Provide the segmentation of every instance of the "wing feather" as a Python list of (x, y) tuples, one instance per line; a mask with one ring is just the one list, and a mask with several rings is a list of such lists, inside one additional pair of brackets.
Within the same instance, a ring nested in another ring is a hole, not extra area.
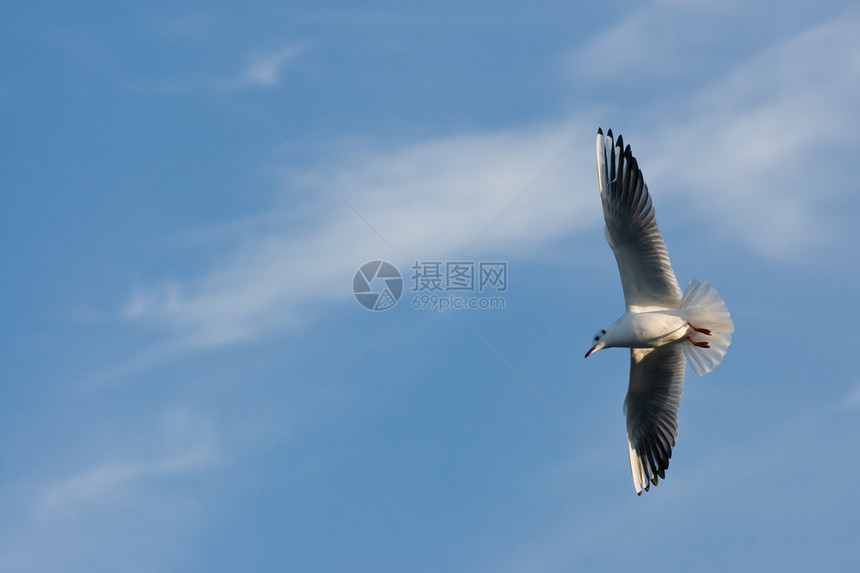
[(631, 364), (629, 388), (624, 404), (627, 423), (628, 443), (634, 486), (638, 494), (649, 489), (651, 483), (656, 485), (659, 479), (664, 479), (677, 437), (677, 419), (683, 387), (684, 373), (686, 362), (683, 352), (678, 345), (669, 345), (651, 349), (631, 349)]
[(606, 226), (605, 231), (607, 240), (615, 255), (621, 278), (626, 305), (631, 310), (639, 310), (677, 308), (682, 294), (672, 268), (662, 236), (657, 225), (655, 210), (641, 172), (629, 146), (625, 148), (621, 135), (616, 143), (610, 130), (606, 136), (598, 129), (597, 148), (598, 178)]

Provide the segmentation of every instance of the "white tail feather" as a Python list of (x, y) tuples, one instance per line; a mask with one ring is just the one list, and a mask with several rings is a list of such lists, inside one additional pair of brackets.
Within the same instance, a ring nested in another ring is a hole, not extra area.
[(700, 281), (694, 278), (690, 282), (682, 297), (679, 309), (683, 312), (689, 323), (698, 328), (711, 330), (711, 335), (696, 335), (695, 340), (709, 343), (709, 348), (698, 347), (687, 341), (682, 343), (682, 349), (688, 361), (699, 376), (709, 372), (722, 360), (731, 342), (731, 335), (734, 331), (734, 327), (725, 303), (714, 288), (706, 281)]

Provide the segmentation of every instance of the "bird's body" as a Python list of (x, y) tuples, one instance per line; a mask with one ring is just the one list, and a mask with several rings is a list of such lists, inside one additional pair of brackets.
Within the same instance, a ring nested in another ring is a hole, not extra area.
[(620, 347), (630, 348), (631, 362), (628, 392), (624, 403), (627, 420), (628, 446), (632, 475), (637, 495), (664, 476), (678, 435), (677, 417), (682, 392), (685, 366), (688, 360), (699, 375), (707, 373), (721, 361), (731, 341), (733, 323), (722, 299), (707, 282), (692, 279), (682, 294), (669, 261), (648, 189), (628, 145), (625, 149), (620, 135), (616, 145), (611, 130), (605, 135), (598, 129), (597, 148), (599, 185), (606, 225), (605, 236), (616, 258), (624, 292), (627, 310), (617, 321), (598, 332), (586, 357), (601, 348)]
[(627, 312), (606, 329), (607, 333), (604, 339), (605, 347), (654, 348), (675, 342), (684, 339), (690, 329), (683, 314), (677, 310), (655, 310), (639, 312)]

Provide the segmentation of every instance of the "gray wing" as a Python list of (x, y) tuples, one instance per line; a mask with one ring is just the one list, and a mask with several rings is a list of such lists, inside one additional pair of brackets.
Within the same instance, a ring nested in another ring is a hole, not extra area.
[(664, 478), (677, 437), (678, 425), (678, 412), (683, 389), (685, 358), (680, 345), (674, 344), (651, 349), (631, 349), (630, 383), (624, 405), (627, 423), (628, 444), (632, 476), (637, 495), (641, 495), (642, 490), (648, 491), (650, 483), (657, 484), (659, 478)]
[(681, 291), (671, 266), (665, 245), (657, 224), (654, 208), (640, 169), (628, 146), (624, 149), (622, 136), (615, 144), (611, 129), (606, 136), (598, 129), (597, 145), (598, 178), (606, 226), (605, 231), (607, 240), (615, 255), (621, 278), (626, 305), (630, 310), (639, 310), (677, 308), (681, 298)]

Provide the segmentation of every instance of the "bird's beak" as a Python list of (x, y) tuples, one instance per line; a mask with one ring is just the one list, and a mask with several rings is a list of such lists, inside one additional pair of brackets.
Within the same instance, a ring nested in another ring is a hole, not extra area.
[(597, 350), (599, 349), (599, 344), (595, 344), (594, 346), (587, 351), (584, 358), (587, 358), (593, 353)]

